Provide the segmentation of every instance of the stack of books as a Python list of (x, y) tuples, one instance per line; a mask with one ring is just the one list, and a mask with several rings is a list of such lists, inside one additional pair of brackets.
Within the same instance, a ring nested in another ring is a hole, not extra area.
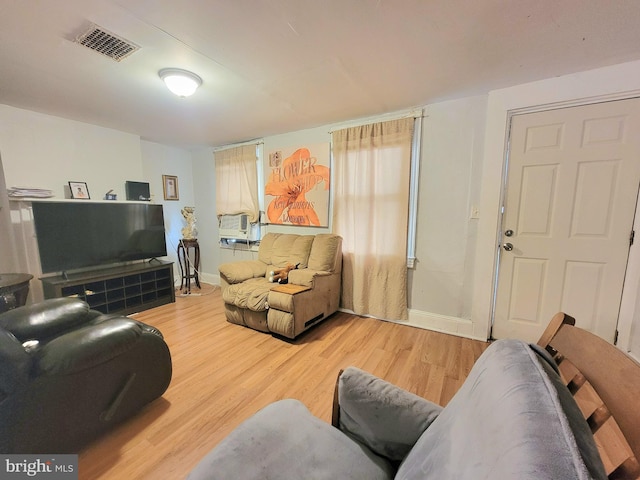
[(53, 191), (45, 189), (26, 187), (12, 187), (7, 189), (9, 197), (14, 198), (49, 198), (54, 196)]

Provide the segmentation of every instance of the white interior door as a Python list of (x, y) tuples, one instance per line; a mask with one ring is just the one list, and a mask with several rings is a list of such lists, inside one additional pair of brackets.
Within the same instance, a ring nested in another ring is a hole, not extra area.
[(575, 317), (578, 325), (610, 341), (614, 340), (640, 178), (640, 98), (512, 116), (507, 175), (493, 332), (495, 338), (513, 337), (535, 342), (553, 315), (561, 310)]

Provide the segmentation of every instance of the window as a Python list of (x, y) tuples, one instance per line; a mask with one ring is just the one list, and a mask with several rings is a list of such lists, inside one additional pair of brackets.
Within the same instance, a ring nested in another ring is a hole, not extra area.
[(250, 223), (256, 223), (259, 219), (258, 182), (256, 144), (250, 144), (214, 152), (216, 180), (216, 212), (218, 216), (225, 215), (248, 214)]
[[(333, 132), (334, 174), (334, 212), (333, 221), (334, 231), (343, 237), (343, 271), (342, 306), (358, 314), (393, 320), (403, 320), (407, 318), (407, 264), (411, 190), (412, 154), (415, 150), (414, 139), (415, 119), (411, 117), (349, 128)], [(410, 211), (415, 221), (415, 208)], [(411, 230), (415, 234), (415, 223)]]

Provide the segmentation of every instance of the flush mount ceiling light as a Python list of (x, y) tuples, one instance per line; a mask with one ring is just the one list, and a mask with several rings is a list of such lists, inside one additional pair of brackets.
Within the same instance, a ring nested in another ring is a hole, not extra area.
[(177, 96), (184, 97), (191, 96), (202, 83), (202, 79), (197, 75), (191, 72), (185, 70), (174, 68), (167, 68), (159, 71), (159, 76), (165, 83), (168, 89)]

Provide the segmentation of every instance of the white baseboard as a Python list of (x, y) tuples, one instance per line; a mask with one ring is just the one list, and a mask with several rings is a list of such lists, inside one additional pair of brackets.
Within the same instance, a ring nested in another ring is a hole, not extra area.
[(406, 322), (397, 322), (416, 327), (473, 339), (476, 340), (486, 341), (486, 337), (474, 334), (474, 323), (470, 320), (411, 309), (409, 311), (409, 320)]
[(201, 281), (205, 283), (213, 285), (220, 285), (220, 277), (218, 274), (214, 274), (202, 273), (200, 277)]
[[(486, 336), (479, 336), (474, 334), (474, 325), (471, 320), (463, 319), (456, 317), (447, 316), (411, 309), (409, 309), (409, 319), (406, 321), (388, 320), (380, 319), (382, 321), (387, 321), (403, 325), (430, 330), (443, 333), (481, 341), (487, 341)], [(351, 310), (340, 308), (339, 310), (347, 313), (354, 314)], [(376, 318), (371, 316), (367, 317)]]
[[(200, 273), (199, 280), (203, 283), (220, 286), (220, 279), (219, 275), (204, 273)], [(174, 287), (179, 288), (181, 284), (181, 278), (179, 273), (176, 275), (174, 271)], [(192, 280), (192, 285), (194, 283)]]

